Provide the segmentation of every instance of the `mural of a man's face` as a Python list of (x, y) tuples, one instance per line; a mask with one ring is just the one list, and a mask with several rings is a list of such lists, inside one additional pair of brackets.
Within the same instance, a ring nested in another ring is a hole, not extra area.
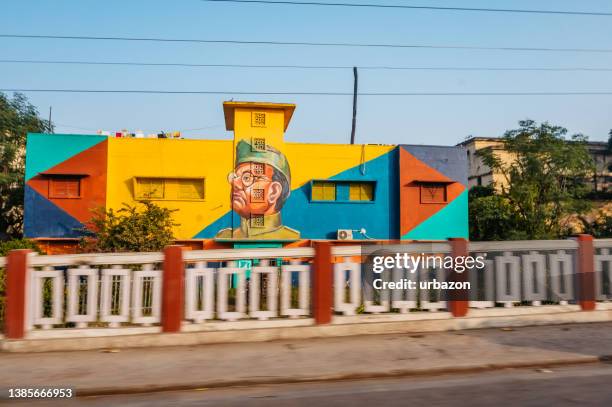
[(235, 170), (231, 175), (229, 180), (232, 186), (231, 198), (234, 211), (244, 218), (248, 218), (252, 215), (268, 215), (280, 211), (282, 204), (278, 204), (279, 198), (284, 200), (283, 193), (283, 185), (275, 179), (275, 169), (271, 165), (260, 163), (245, 162), (238, 165)]

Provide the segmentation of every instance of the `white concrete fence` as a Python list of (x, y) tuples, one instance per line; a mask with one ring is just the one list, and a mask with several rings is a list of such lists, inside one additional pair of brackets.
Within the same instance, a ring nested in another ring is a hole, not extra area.
[[(45, 255), (23, 252), (24, 266), (20, 266), (16, 252), (12, 265), (8, 264), (9, 281), (7, 285), (9, 296), (17, 292), (7, 310), (5, 321), (7, 338), (19, 339), (39, 330), (68, 331), (94, 329), (98, 332), (127, 330), (140, 326), (164, 326), (164, 307), (172, 308), (172, 301), (179, 301), (179, 328), (164, 331), (195, 329), (213, 323), (215, 329), (223, 329), (222, 323), (251, 320), (253, 326), (265, 326), (264, 320), (284, 320), (310, 324), (330, 322), (334, 323), (340, 315), (385, 314), (404, 314), (408, 317), (424, 312), (447, 312), (449, 299), (439, 290), (373, 290), (362, 274), (360, 246), (332, 246), (330, 255), (319, 258), (315, 248), (237, 249), (182, 251), (178, 283), (183, 287), (176, 295), (164, 292), (164, 253), (144, 253)], [(562, 305), (592, 300), (612, 301), (612, 239), (591, 240), (595, 298), (580, 298), (580, 275), (586, 271), (579, 267), (585, 262), (579, 239), (550, 241), (473, 242), (468, 244), (470, 256), (484, 256), (486, 267), (479, 271), (474, 268), (469, 271), (469, 308)], [(418, 274), (396, 268), (382, 274), (383, 279), (395, 281), (405, 278), (415, 281), (444, 280), (449, 276), (444, 269), (419, 269)], [(434, 243), (412, 243), (401, 246), (410, 254), (450, 255), (453, 251), (453, 241)], [(24, 299), (19, 310), (19, 271), (23, 269)], [(0, 267), (5, 267), (7, 260), (0, 257)], [(325, 269), (329, 270), (329, 281), (325, 275)]]

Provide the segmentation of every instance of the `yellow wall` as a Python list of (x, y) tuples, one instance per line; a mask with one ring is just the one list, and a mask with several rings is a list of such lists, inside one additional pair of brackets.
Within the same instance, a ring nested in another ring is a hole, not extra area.
[(367, 161), (374, 159), (394, 149), (397, 146), (363, 145), (337, 144), (318, 144), (296, 143), (286, 143), (284, 152), (291, 167), (291, 172), (292, 176), (291, 185), (292, 190), (298, 188), (313, 179), (326, 179), (355, 166), (365, 163), (365, 169), (367, 173)]
[(233, 167), (233, 142), (229, 140), (225, 141), (207, 140), (139, 139), (109, 138), (108, 157), (107, 208), (119, 209), (124, 202), (134, 204), (133, 177), (205, 177), (205, 201), (180, 201), (158, 200), (153, 201), (161, 206), (173, 209), (180, 209), (174, 214), (174, 218), (179, 225), (176, 230), (176, 238), (181, 239), (190, 238), (200, 231), (204, 225), (210, 224), (230, 210), (230, 187), (226, 179)]
[[(205, 179), (205, 199), (197, 201), (153, 199), (156, 204), (172, 209), (178, 209), (173, 218), (180, 224), (175, 231), (176, 239), (189, 239), (226, 214), (231, 210), (229, 175), (234, 169), (235, 146), (237, 142), (243, 139), (251, 143), (253, 138), (265, 138), (265, 142), (285, 154), (291, 168), (291, 189), (295, 190), (314, 179), (326, 179), (363, 163), (367, 173), (367, 162), (392, 150), (396, 146), (371, 146), (335, 144), (284, 143), (284, 132), (287, 109), (292, 109), (292, 105), (279, 105), (275, 107), (254, 104), (246, 106), (232, 106), (234, 141), (155, 139), (133, 139), (109, 138), (108, 162), (107, 207), (117, 209), (124, 203), (135, 204), (134, 177), (153, 177), (176, 178), (189, 177)], [(253, 112), (265, 114), (265, 126), (254, 125)]]
[[(107, 208), (119, 209), (125, 201), (134, 205), (133, 182), (134, 177), (205, 177), (205, 201), (186, 201), (154, 200), (155, 204), (172, 209), (180, 209), (174, 215), (175, 220), (181, 225), (176, 228), (176, 238), (181, 239), (190, 239), (204, 228), (231, 210), (230, 189), (227, 176), (233, 169), (233, 141), (210, 140), (136, 139), (109, 138), (107, 198)], [(293, 191), (314, 179), (325, 179), (393, 150), (394, 146), (375, 146), (293, 143), (285, 143), (284, 151), (290, 164), (292, 174), (291, 185)]]

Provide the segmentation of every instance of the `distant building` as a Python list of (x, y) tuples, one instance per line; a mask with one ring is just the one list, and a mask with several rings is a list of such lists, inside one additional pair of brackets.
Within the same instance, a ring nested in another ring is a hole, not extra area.
[[(492, 149), (495, 155), (500, 158), (503, 162), (510, 162), (513, 156), (505, 150), (503, 142), (500, 138), (490, 137), (471, 137), (457, 145), (465, 148), (467, 157), (468, 167), (468, 188), (475, 186), (487, 186), (493, 184), (499, 189), (507, 183), (502, 174), (494, 171), (484, 163), (482, 158), (476, 153), (483, 149), (488, 148)], [(609, 167), (612, 163), (612, 154), (608, 151), (606, 142), (588, 142), (587, 147), (596, 167), (596, 173), (592, 180), (589, 180), (596, 191), (609, 191), (612, 186), (612, 172), (610, 172)]]
[(284, 134), (296, 107), (292, 104), (249, 102), (225, 102), (223, 108), (227, 130), (235, 132), (233, 140), (146, 138), (118, 136), (53, 134), (29, 134), (27, 139), (25, 205), (25, 236), (36, 239), (49, 251), (65, 251), (79, 239), (95, 208), (118, 209), (123, 203), (134, 204), (145, 199), (175, 210), (175, 235), (180, 241), (195, 247), (275, 247), (287, 245), (307, 245), (309, 240), (442, 240), (452, 237), (468, 237), (467, 168), (464, 148), (451, 146), (319, 144), (285, 142)]
[(491, 137), (472, 137), (457, 145), (463, 147), (466, 151), (468, 167), (468, 188), (475, 186), (486, 186), (494, 184), (497, 188), (501, 188), (502, 185), (506, 185), (506, 181), (501, 174), (495, 172), (488, 166), (484, 162), (482, 158), (478, 156), (477, 152), (484, 149), (489, 148), (493, 150), (494, 154), (501, 158), (505, 162), (511, 161), (511, 154), (505, 151), (503, 143), (500, 139)]
[(612, 152), (608, 151), (608, 144), (605, 142), (589, 142), (588, 145), (589, 152), (594, 160), (596, 171), (593, 181), (594, 188), (598, 191), (612, 191), (612, 171), (610, 171), (612, 164)]

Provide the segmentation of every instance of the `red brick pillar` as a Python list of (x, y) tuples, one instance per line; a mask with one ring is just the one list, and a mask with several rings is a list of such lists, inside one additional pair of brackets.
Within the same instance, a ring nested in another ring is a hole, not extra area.
[(331, 244), (328, 242), (314, 242), (315, 255), (313, 263), (312, 284), (312, 313), (316, 324), (326, 324), (331, 323), (333, 303), (333, 269), (331, 249)]
[(184, 265), (182, 253), (182, 247), (177, 245), (164, 247), (164, 261), (163, 266), (162, 289), (161, 322), (163, 332), (180, 332), (184, 311)]
[(7, 339), (20, 339), (24, 337), (25, 333), (26, 318), (27, 265), (27, 257), (31, 250), (24, 249), (10, 251), (7, 257), (6, 294), (5, 323), (4, 331)]
[[(449, 310), (454, 317), (463, 317), (467, 315), (469, 306), (469, 290), (465, 289), (459, 290), (449, 290)], [(451, 256), (454, 258), (461, 257), (465, 258), (468, 254), (468, 240), (461, 238), (451, 238), (449, 240), (451, 247)], [(454, 269), (449, 272), (449, 281), (458, 282), (469, 282), (469, 270), (466, 266), (464, 271), (458, 272)]]
[(593, 243), (593, 236), (586, 234), (581, 234), (577, 236), (578, 246), (578, 259), (577, 298), (582, 310), (585, 311), (591, 311), (595, 309), (595, 280), (594, 259), (595, 253)]

